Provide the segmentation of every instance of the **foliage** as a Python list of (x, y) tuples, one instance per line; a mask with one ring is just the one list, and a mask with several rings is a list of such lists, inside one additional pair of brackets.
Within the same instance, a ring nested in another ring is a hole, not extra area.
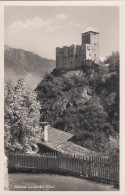
[(72, 133), (75, 134), (75, 138), (73, 141), (80, 145), (81, 145), (90, 149), (94, 149), (97, 151), (102, 151), (106, 142), (108, 141), (108, 135), (113, 135), (113, 128), (111, 124), (108, 121), (107, 113), (105, 112), (104, 111), (102, 106), (99, 101), (97, 97), (93, 97), (88, 100), (85, 105), (78, 105), (75, 107), (70, 107), (68, 108), (64, 111), (62, 116), (56, 119), (54, 125), (56, 128), (64, 130)]
[(110, 135), (108, 143), (106, 144), (104, 148), (104, 152), (108, 157), (115, 158), (119, 158), (119, 139), (117, 135), (116, 138), (114, 138), (111, 136)]
[(96, 93), (100, 98), (102, 104), (104, 108), (108, 115), (109, 121), (112, 125), (115, 131), (118, 132), (119, 132), (119, 71), (118, 71), (114, 74), (111, 73), (111, 74), (104, 82), (101, 80), (97, 83), (95, 91), (96, 91)]
[[(70, 71), (59, 76), (51, 74), (46, 76), (41, 82), (36, 89), (38, 99), (42, 107), (41, 112), (41, 120), (47, 121), (54, 127), (61, 130), (73, 133), (75, 137), (72, 141), (76, 142), (75, 143), (88, 148), (92, 150), (100, 151), (104, 150), (105, 146), (109, 141), (109, 136), (115, 137), (119, 132), (119, 57), (118, 53), (114, 54), (108, 57), (105, 63), (110, 63), (110, 67), (108, 70), (104, 65), (97, 71), (91, 68), (89, 70), (85, 71), (78, 70)], [(111, 68), (111, 66), (117, 67), (117, 69)]]
[(109, 57), (108, 55), (105, 61), (104, 60), (105, 64), (109, 64), (110, 71), (119, 71), (119, 53), (117, 50), (116, 52), (112, 52), (112, 53)]
[(7, 83), (5, 95), (5, 110), (4, 108), (5, 114), (5, 139), (4, 137), (5, 143), (5, 150), (16, 153), (17, 152), (26, 153), (37, 152), (38, 148), (36, 142), (38, 142), (41, 134), (41, 131), (39, 127), (40, 111), (40, 105), (36, 100), (36, 96), (35, 92), (31, 92), (26, 90), (25, 87), (25, 79), (21, 77), (16, 85), (14, 85), (10, 82)]

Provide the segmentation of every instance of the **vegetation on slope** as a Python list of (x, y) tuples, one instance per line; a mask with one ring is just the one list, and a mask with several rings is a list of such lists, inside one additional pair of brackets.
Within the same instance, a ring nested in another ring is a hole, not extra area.
[(85, 72), (81, 70), (70, 71), (59, 76), (56, 76), (51, 73), (45, 76), (45, 78), (41, 82), (36, 89), (37, 95), (41, 105), (41, 121), (48, 121), (52, 126), (61, 130), (71, 132), (75, 134), (74, 142), (89, 149), (99, 151), (104, 151), (106, 144), (110, 142), (109, 138), (112, 136), (114, 137), (118, 136), (119, 132), (119, 56), (118, 52), (114, 53), (108, 57), (105, 63), (109, 63), (109, 70), (107, 73), (107, 67), (100, 68), (98, 72), (93, 69), (89, 69)]

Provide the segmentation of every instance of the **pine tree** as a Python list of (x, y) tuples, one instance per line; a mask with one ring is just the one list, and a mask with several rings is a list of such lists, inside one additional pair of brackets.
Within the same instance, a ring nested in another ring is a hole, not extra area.
[(4, 136), (5, 144), (5, 148), (8, 152), (21, 153), (36, 153), (38, 150), (37, 142), (40, 140), (41, 136), (41, 130), (39, 126), (40, 112), (40, 105), (37, 101), (35, 92), (31, 92), (25, 89), (25, 79), (21, 77), (16, 85), (14, 85), (10, 82), (7, 83), (5, 95), (5, 110), (4, 108), (5, 114), (5, 123), (4, 121), (5, 127), (5, 132)]

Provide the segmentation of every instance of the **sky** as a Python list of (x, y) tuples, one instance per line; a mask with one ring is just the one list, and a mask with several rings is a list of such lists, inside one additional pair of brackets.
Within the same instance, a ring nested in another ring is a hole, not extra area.
[(11, 47), (18, 48), (33, 52), (45, 58), (51, 59), (55, 59), (56, 53), (56, 47), (70, 46), (71, 44), (77, 45), (81, 45), (81, 35), (88, 27), (92, 27), (97, 30), (100, 34), (99, 43), (99, 54), (102, 59), (109, 55), (114, 51), (119, 50), (119, 8), (114, 6), (105, 6), (101, 7), (97, 6), (74, 6), (76, 7), (68, 6), (15, 6), (6, 6), (4, 13), (4, 43)]

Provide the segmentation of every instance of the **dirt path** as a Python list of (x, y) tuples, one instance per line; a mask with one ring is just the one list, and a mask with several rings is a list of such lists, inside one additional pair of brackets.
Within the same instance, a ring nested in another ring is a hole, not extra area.
[(68, 176), (53, 175), (47, 174), (39, 174), (21, 173), (15, 173), (13, 174), (9, 174), (9, 189), (15, 191), (117, 191), (113, 187), (102, 184), (89, 181), (82, 179), (72, 177)]

